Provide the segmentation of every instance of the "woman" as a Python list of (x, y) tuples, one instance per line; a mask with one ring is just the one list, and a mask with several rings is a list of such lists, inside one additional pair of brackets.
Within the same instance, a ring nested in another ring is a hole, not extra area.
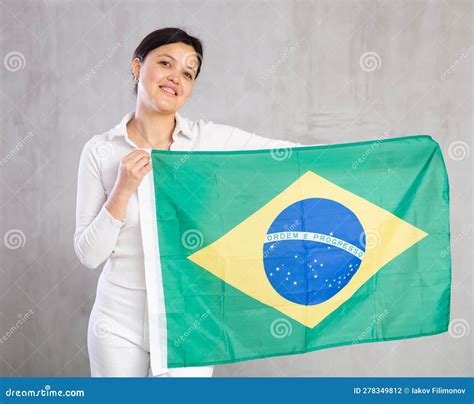
[(83, 148), (79, 165), (74, 246), (79, 260), (87, 267), (94, 268), (106, 261), (98, 282), (96, 299), (90, 317), (88, 329), (88, 348), (92, 376), (122, 376), (137, 377), (151, 375), (212, 377), (213, 366), (151, 369), (146, 286), (144, 271), (144, 260), (139, 221), (137, 189), (142, 180), (151, 170), (149, 153), (143, 149), (182, 150), (230, 150), (292, 147), (300, 144), (265, 138), (230, 126), (202, 121), (191, 121), (177, 113), (191, 95), (194, 83), (201, 70), (203, 50), (200, 40), (177, 28), (166, 28), (152, 32), (144, 38), (134, 52), (131, 68), (135, 81), (136, 109), (124, 116), (119, 124), (107, 132), (92, 137)]

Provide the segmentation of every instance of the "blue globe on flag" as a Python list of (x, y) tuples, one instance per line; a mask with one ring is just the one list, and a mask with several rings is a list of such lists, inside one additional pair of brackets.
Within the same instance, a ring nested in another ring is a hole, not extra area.
[(304, 305), (315, 305), (326, 301), (339, 292), (346, 286), (360, 267), (365, 251), (365, 232), (356, 215), (348, 208), (333, 200), (321, 198), (308, 198), (292, 204), (279, 213), (267, 231), (263, 248), (263, 257), (266, 276), (276, 292), (289, 301)]

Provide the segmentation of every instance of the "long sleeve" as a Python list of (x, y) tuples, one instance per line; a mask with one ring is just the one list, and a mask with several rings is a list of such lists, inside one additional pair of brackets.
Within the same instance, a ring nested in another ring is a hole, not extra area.
[(238, 137), (243, 144), (245, 149), (282, 149), (286, 148), (303, 146), (299, 143), (292, 142), (288, 140), (282, 140), (264, 137), (251, 132), (247, 132), (238, 128), (234, 134), (234, 136), (238, 136)]
[(306, 145), (302, 144), (298, 142), (294, 142), (287, 140), (283, 140), (264, 137), (256, 134), (252, 132), (248, 132), (244, 130), (238, 128), (232, 127), (230, 139), (227, 143), (239, 144), (241, 149), (246, 149), (250, 150), (255, 149), (282, 149), (296, 147), (314, 146), (323, 145), (322, 143), (318, 143)]
[(233, 126), (216, 123), (211, 121), (207, 121), (204, 128), (205, 136), (206, 149), (227, 150), (247, 150), (270, 149), (281, 149), (293, 147), (299, 147), (304, 145), (286, 140), (282, 140), (269, 138), (258, 135)]
[(125, 223), (113, 217), (104, 204), (107, 198), (100, 176), (100, 162), (97, 158), (97, 153), (93, 153), (96, 146), (96, 140), (94, 136), (85, 145), (81, 154), (78, 171), (76, 211), (76, 227), (74, 237), (74, 247), (76, 255), (82, 264), (92, 269), (97, 267), (110, 256), (116, 244), (121, 229)]

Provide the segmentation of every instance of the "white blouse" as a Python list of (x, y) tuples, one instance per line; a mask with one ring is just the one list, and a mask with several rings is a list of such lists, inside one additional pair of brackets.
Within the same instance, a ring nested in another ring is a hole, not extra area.
[[(126, 114), (118, 125), (106, 132), (92, 137), (84, 146), (81, 154), (78, 171), (76, 211), (76, 227), (74, 237), (74, 249), (81, 263), (92, 269), (97, 267), (106, 260), (103, 271), (108, 280), (119, 285), (135, 289), (146, 289), (145, 281), (144, 256), (141, 235), (137, 191), (132, 195), (129, 201), (124, 221), (114, 218), (106, 208), (104, 204), (112, 190), (116, 180), (121, 159), (131, 151), (138, 148), (128, 137), (126, 125), (134, 116), (133, 111)], [(202, 120), (192, 121), (175, 112), (176, 125), (172, 135), (172, 144), (169, 150), (190, 151), (208, 150), (207, 151), (280, 148), (302, 146), (300, 143), (267, 138), (230, 126)], [(146, 175), (152, 175), (151, 171)]]

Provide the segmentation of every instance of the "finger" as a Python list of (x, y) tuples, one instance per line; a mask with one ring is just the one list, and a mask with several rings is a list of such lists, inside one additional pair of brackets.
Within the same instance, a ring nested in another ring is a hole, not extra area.
[(125, 163), (129, 168), (131, 170), (135, 169), (135, 168), (138, 164), (140, 167), (144, 164), (150, 161), (150, 156), (148, 155), (140, 155), (131, 160), (126, 161)]
[(147, 163), (140, 169), (138, 173), (143, 177), (145, 175), (151, 170), (151, 164), (149, 163)]
[(129, 154), (124, 158), (126, 162), (131, 162), (136, 161), (140, 158), (145, 156), (149, 156), (150, 155), (146, 152), (142, 150), (134, 150), (133, 152)]
[(131, 170), (135, 170), (135, 171), (139, 169), (145, 165), (150, 163), (150, 159), (149, 156), (141, 156), (138, 160), (127, 163), (130, 164)]
[(130, 162), (132, 163), (139, 160), (141, 158), (145, 156), (149, 156), (149, 155), (146, 151), (142, 150), (135, 150), (125, 156), (122, 161), (125, 163)]
[(131, 171), (135, 176), (140, 175), (140, 172), (143, 168), (144, 167), (148, 165), (151, 165), (151, 163), (145, 159), (142, 159), (134, 165), (131, 169)]

